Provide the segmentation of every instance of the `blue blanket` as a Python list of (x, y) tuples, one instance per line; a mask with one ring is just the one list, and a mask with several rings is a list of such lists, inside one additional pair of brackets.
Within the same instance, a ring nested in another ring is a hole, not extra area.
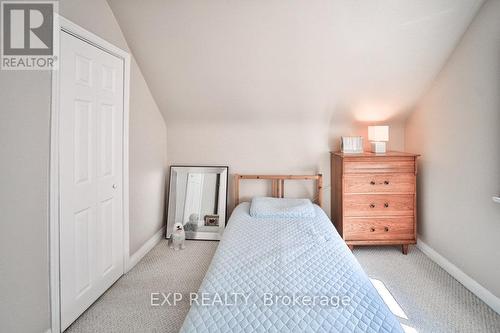
[[(193, 302), (180, 332), (364, 332), (403, 332), (400, 324), (382, 300), (366, 275), (321, 208), (314, 204), (315, 218), (289, 219), (276, 220), (264, 218), (252, 218), (249, 213), (250, 203), (242, 203), (234, 210), (208, 271), (197, 294), (198, 302)], [(206, 297), (207, 302), (201, 302), (202, 297)]]

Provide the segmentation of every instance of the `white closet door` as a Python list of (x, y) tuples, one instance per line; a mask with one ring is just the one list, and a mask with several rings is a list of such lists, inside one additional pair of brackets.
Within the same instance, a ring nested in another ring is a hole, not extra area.
[(60, 248), (61, 314), (62, 329), (66, 328), (123, 274), (123, 133), (123, 60), (62, 31), (61, 36), (60, 90)]

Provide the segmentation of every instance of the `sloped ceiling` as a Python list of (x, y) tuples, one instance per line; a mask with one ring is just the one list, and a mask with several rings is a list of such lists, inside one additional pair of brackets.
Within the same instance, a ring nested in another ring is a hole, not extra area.
[(108, 0), (111, 7), (138, 62), (153, 94), (167, 122), (185, 122), (275, 120), (301, 121), (312, 119), (330, 121), (347, 117), (362, 121), (378, 121), (403, 117), (430, 85), (450, 55), (480, 6), (483, 0), (256, 0), (154, 0), (144, 1), (122, 0)]

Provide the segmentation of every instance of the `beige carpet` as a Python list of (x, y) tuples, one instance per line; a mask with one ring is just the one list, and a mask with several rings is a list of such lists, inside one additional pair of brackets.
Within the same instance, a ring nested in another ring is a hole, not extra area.
[(84, 333), (101, 332), (178, 332), (189, 309), (188, 303), (182, 303), (177, 306), (169, 306), (151, 307), (151, 293), (160, 292), (166, 293), (173, 292), (188, 292), (197, 290), (207, 270), (218, 243), (213, 241), (187, 241), (186, 250), (176, 251), (169, 248), (166, 240), (163, 240), (151, 251), (129, 272), (120, 279), (65, 331), (69, 333), (80, 332)]
[(407, 256), (402, 255), (399, 247), (365, 247), (355, 248), (354, 253), (360, 263), (370, 278), (382, 281), (399, 305), (408, 319), (399, 318), (401, 323), (408, 327), (408, 332), (465, 332), (469, 333), (478, 332), (500, 332), (500, 315), (497, 314), (445, 271), (412, 245)]
[[(133, 269), (124, 276), (85, 312), (66, 332), (178, 332), (188, 310), (188, 302), (182, 302), (176, 306), (168, 306), (154, 307), (150, 305), (152, 292), (193, 292), (197, 290), (209, 265), (218, 243), (207, 241), (188, 241), (186, 250), (175, 252), (168, 248), (167, 241), (162, 241)], [(404, 257), (398, 248), (389, 247), (375, 248), (356, 248), (354, 253), (369, 276), (382, 282), (396, 300), (403, 312), (401, 322), (409, 333), (472, 332), (500, 332), (500, 317), (415, 247), (411, 247), (409, 255)]]

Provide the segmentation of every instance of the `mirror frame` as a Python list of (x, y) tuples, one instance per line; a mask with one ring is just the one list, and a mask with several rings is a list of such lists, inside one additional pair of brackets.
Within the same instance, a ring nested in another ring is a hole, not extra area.
[(221, 174), (218, 199), (219, 198), (218, 208), (219, 222), (219, 232), (199, 232), (185, 231), (186, 235), (186, 239), (211, 240), (220, 240), (224, 231), (227, 221), (228, 184), (229, 172), (229, 166), (210, 166), (188, 165), (171, 165), (170, 168), (167, 213), (166, 234), (166, 238), (169, 239), (172, 233), (172, 229), (175, 222), (176, 189), (172, 185), (174, 182), (178, 171), (204, 173), (216, 173)]

